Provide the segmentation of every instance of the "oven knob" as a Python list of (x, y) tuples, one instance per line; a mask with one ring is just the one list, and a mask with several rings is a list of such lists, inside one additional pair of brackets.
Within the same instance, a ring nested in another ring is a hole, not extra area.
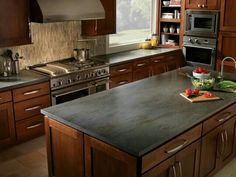
[(199, 40), (197, 39), (195, 39), (195, 43), (199, 44)]
[(72, 83), (72, 79), (68, 79), (68, 83)]
[(104, 69), (102, 70), (103, 74), (106, 74), (106, 70)]
[(189, 42), (192, 43), (193, 43), (193, 41), (190, 37), (189, 39)]
[(58, 85), (60, 86), (64, 83), (62, 81), (58, 81)]
[(80, 80), (81, 78), (81, 76), (79, 74), (77, 77), (77, 80)]

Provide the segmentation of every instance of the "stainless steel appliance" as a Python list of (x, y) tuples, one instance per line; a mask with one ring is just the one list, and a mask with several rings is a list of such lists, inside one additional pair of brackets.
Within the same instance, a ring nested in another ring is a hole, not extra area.
[(87, 60), (83, 62), (78, 61), (73, 58), (70, 59), (67, 59), (49, 63), (32, 66), (29, 68), (37, 72), (39, 72), (50, 77), (50, 78), (52, 105), (58, 104), (78, 98), (102, 91), (109, 89), (109, 65), (100, 61)]
[(217, 44), (217, 40), (215, 39), (209, 38), (205, 38), (188, 36), (184, 36), (183, 41), (183, 51), (187, 65), (194, 66), (201, 66), (210, 69), (214, 69), (215, 65), (216, 50)]
[(212, 11), (200, 10), (186, 10), (185, 15), (185, 35), (195, 36), (204, 37), (217, 37), (218, 27), (218, 25), (219, 11), (215, 11), (211, 10)]

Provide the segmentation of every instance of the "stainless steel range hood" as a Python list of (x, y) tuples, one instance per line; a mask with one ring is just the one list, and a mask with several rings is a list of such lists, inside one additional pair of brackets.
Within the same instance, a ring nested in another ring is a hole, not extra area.
[(39, 23), (48, 22), (58, 22), (76, 20), (98, 19), (106, 18), (105, 17), (105, 12), (100, 0), (30, 0), (30, 20), (33, 22), (41, 22)]

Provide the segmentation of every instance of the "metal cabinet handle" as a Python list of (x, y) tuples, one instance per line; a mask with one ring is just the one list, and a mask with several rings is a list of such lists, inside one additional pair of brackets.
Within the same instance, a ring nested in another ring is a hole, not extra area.
[(95, 22), (95, 28), (94, 29), (96, 33), (97, 31), (98, 23), (96, 19)]
[(118, 83), (118, 85), (122, 85), (127, 83), (129, 81), (122, 81)]
[(203, 8), (207, 7), (203, 4), (202, 7)]
[(32, 129), (37, 127), (42, 126), (43, 123), (39, 123), (31, 126), (28, 126), (27, 129)]
[(172, 165), (169, 169), (169, 175), (168, 176), (170, 177), (171, 176), (170, 173), (171, 169), (172, 169), (174, 176), (175, 177), (177, 177), (176, 169), (174, 165)]
[(223, 122), (231, 118), (232, 117), (231, 112), (227, 112), (224, 114), (228, 115), (226, 117), (219, 119), (216, 120), (219, 122)]
[(124, 72), (128, 70), (125, 68), (123, 69), (118, 70), (118, 72)]
[(182, 163), (179, 161), (180, 162), (176, 162), (178, 163), (179, 173), (179, 177), (183, 177)]
[(228, 134), (226, 130), (224, 130), (225, 140), (225, 147), (224, 145), (225, 148), (223, 153), (225, 154), (226, 149), (227, 151), (228, 143)]
[(221, 143), (220, 156), (224, 154), (225, 148), (225, 143), (224, 132), (221, 132), (220, 137), (221, 135)]
[(35, 110), (40, 108), (41, 106), (42, 105), (37, 105), (39, 106), (36, 106), (28, 108), (25, 109), (26, 112)]
[(201, 5), (199, 4), (196, 6), (199, 8), (201, 8)]
[(23, 95), (26, 95), (24, 96), (35, 94), (39, 92), (39, 90), (34, 90), (32, 91), (23, 93)]
[(159, 63), (161, 61), (159, 60), (154, 60), (154, 63)]
[(136, 67), (140, 67), (146, 65), (145, 63), (141, 63), (136, 65), (138, 66)]
[(0, 97), (0, 100), (4, 99)]
[(184, 143), (180, 145), (179, 145), (176, 147), (170, 150), (166, 151), (166, 153), (170, 154), (176, 152), (185, 146), (188, 142), (187, 140), (184, 140)]

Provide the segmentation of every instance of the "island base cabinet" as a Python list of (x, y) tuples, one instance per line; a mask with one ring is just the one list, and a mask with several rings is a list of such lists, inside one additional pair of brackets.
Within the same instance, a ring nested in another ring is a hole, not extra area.
[(224, 166), (234, 158), (235, 154), (235, 138), (236, 133), (235, 129), (236, 125), (236, 115), (222, 125), (216, 128), (210, 132), (205, 135), (202, 139), (201, 157), (200, 170), (200, 177), (207, 177), (212, 176), (217, 172)]
[(198, 177), (199, 166), (200, 156), (200, 140), (198, 140), (190, 145), (186, 147), (186, 148), (179, 152), (175, 155), (161, 163), (144, 174), (143, 173), (142, 177), (189, 177)]
[(113, 147), (98, 140), (86, 135), (84, 135), (85, 151), (85, 177), (137, 177), (137, 160), (136, 158)]
[(47, 145), (48, 162), (49, 176), (50, 177), (84, 177), (84, 171), (83, 140), (83, 134), (77, 131), (62, 124), (57, 122), (50, 119), (50, 121), (46, 116), (45, 121), (45, 129)]

